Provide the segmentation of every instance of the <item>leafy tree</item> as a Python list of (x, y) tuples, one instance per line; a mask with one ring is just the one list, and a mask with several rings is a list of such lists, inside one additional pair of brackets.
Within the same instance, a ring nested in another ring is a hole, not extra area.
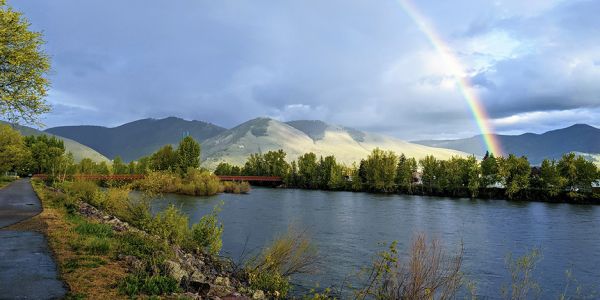
[(557, 166), (556, 161), (552, 160), (544, 159), (541, 165), (540, 170), (540, 188), (544, 189), (550, 196), (556, 196), (562, 189), (564, 185), (566, 180), (562, 177), (561, 177)]
[(25, 137), (25, 145), (30, 149), (31, 157), (29, 168), (32, 173), (51, 173), (53, 176), (57, 171), (61, 156), (65, 154), (65, 149), (63, 141), (53, 136), (49, 137), (46, 135), (41, 135), (37, 136), (29, 136)]
[(243, 175), (252, 176), (264, 176), (267, 172), (266, 168), (266, 164), (263, 156), (258, 153), (254, 153), (249, 156), (243, 167), (242, 172)]
[(467, 180), (467, 186), (471, 196), (473, 198), (477, 196), (479, 191), (480, 183), (481, 168), (480, 167), (475, 156), (471, 155), (466, 159), (465, 164)]
[(150, 156), (150, 166), (152, 170), (159, 171), (175, 171), (176, 167), (178, 166), (179, 160), (177, 153), (172, 149), (174, 148), (170, 145), (166, 145)]
[(440, 165), (437, 159), (433, 155), (429, 155), (418, 161), (421, 168), (422, 173), (421, 177), (422, 185), (431, 193), (437, 188), (439, 188), (439, 184), (438, 181), (440, 176), (439, 175)]
[(263, 158), (265, 166), (265, 171), (264, 175), (269, 176), (277, 176), (282, 178), (286, 177), (289, 171), (290, 165), (285, 161), (286, 153), (281, 149), (275, 151), (269, 151), (263, 155)]
[(327, 184), (327, 188), (333, 190), (341, 190), (345, 188), (346, 184), (346, 175), (347, 171), (345, 167), (341, 165), (337, 164), (334, 164), (330, 169), (329, 179), (328, 180), (326, 184)]
[(129, 172), (128, 166), (125, 164), (123, 162), (120, 156), (116, 156), (113, 161), (112, 168), (112, 173), (115, 174), (128, 174)]
[(494, 157), (493, 153), (488, 155), (486, 151), (486, 157), (482, 160), (481, 165), (481, 181), (480, 186), (485, 188), (494, 185), (500, 181), (498, 162), (496, 158)]
[(290, 170), (287, 175), (284, 179), (284, 183), (285, 181), (286, 185), (294, 187), (299, 185), (298, 179), (299, 175), (298, 174), (298, 170), (297, 166), (296, 161), (292, 161), (290, 165)]
[(47, 93), (49, 82), (46, 76), (50, 68), (50, 58), (42, 51), (41, 47), (44, 43), (41, 33), (31, 31), (29, 23), (20, 12), (16, 12), (6, 4), (5, 0), (0, 0), (0, 114), (12, 122), (24, 121), (28, 123), (34, 123), (41, 114), (49, 111), (50, 107), (43, 99)]
[(401, 154), (398, 160), (398, 165), (396, 171), (396, 183), (401, 190), (409, 193), (410, 195), (413, 191), (414, 174), (417, 172), (417, 161), (413, 158), (408, 158), (403, 154)]
[(508, 158), (501, 160), (500, 169), (500, 173), (505, 182), (506, 194), (509, 199), (512, 199), (516, 193), (520, 191), (529, 187), (529, 179), (531, 171), (531, 167), (526, 157), (523, 156), (519, 158), (512, 154), (510, 154)]
[(558, 163), (557, 167), (560, 175), (566, 179), (566, 185), (570, 191), (575, 193), (584, 192), (591, 192), (592, 182), (598, 179), (598, 174), (597, 167), (592, 162), (588, 161), (582, 156), (576, 156), (573, 152), (562, 156), (561, 160)]
[(138, 174), (147, 174), (150, 168), (150, 164), (151, 160), (149, 157), (143, 157), (139, 159), (138, 160), (135, 166), (135, 173)]
[[(332, 155), (320, 158), (318, 167), (319, 187), (323, 189), (328, 188), (329, 184), (331, 180), (332, 172), (336, 176), (339, 178), (335, 178), (333, 184), (337, 186), (339, 180), (342, 175), (341, 168), (337, 168), (338, 166), (335, 157)], [(338, 170), (333, 170), (336, 169)]]
[(187, 172), (188, 168), (198, 168), (200, 164), (200, 160), (201, 148), (199, 143), (194, 140), (191, 136), (187, 136), (181, 140), (176, 151), (177, 155), (177, 165), (179, 169), (182, 174)]
[(23, 138), (19, 132), (6, 125), (0, 125), (0, 176), (9, 171), (17, 171), (22, 172), (22, 168), (31, 155), (30, 151), (25, 145)]
[(303, 155), (298, 158), (298, 170), (299, 186), (306, 188), (316, 188), (319, 186), (318, 177), (318, 165), (316, 155), (311, 152)]
[(396, 171), (398, 160), (397, 156), (391, 151), (384, 151), (376, 147), (371, 153), (366, 160), (364, 166), (366, 174), (366, 183), (370, 190), (385, 192), (390, 192), (394, 190)]

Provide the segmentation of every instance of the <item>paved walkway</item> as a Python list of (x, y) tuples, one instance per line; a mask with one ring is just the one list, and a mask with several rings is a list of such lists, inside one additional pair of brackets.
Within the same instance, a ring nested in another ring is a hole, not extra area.
[[(66, 291), (64, 285), (58, 278), (58, 271), (50, 252), (46, 238), (43, 234), (37, 232), (0, 230), (0, 299), (58, 299), (64, 297)], [(40, 202), (32, 188), (29, 180), (23, 179), (12, 183), (0, 190), (0, 228), (14, 224), (39, 214), (42, 210)]]

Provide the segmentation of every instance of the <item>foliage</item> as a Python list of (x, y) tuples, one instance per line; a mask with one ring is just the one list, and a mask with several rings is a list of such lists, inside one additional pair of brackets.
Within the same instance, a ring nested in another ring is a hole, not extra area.
[(247, 264), (246, 269), (249, 276), (249, 281), (252, 288), (264, 290), (274, 294), (279, 294), (284, 297), (290, 289), (289, 277), (295, 274), (299, 274), (314, 273), (317, 260), (317, 252), (311, 241), (306, 231), (301, 231), (291, 226), (286, 233), (278, 237), (268, 246), (263, 250), (261, 254), (250, 259)]
[(526, 157), (522, 157), (518, 158), (514, 155), (510, 154), (506, 159), (500, 159), (500, 175), (504, 178), (504, 182), (506, 189), (506, 194), (509, 199), (512, 199), (515, 194), (529, 186), (529, 177), (531, 172), (531, 168), (529, 163)]
[(528, 253), (515, 259), (509, 254), (506, 259), (506, 264), (510, 274), (511, 280), (510, 286), (503, 286), (502, 293), (505, 299), (517, 300), (535, 298), (538, 296), (541, 291), (539, 284), (533, 279), (533, 273), (537, 265), (541, 258), (541, 253), (539, 249), (533, 249)]
[(414, 180), (414, 175), (417, 171), (417, 161), (413, 158), (407, 158), (404, 154), (401, 154), (398, 160), (398, 164), (396, 170), (396, 185), (404, 191), (408, 193), (412, 193)]
[(152, 220), (147, 229), (149, 233), (154, 234), (177, 245), (181, 245), (189, 237), (188, 217), (180, 212), (174, 205), (170, 205), (169, 207), (156, 215)]
[(220, 162), (217, 166), (214, 172), (215, 175), (222, 175), (237, 176), (241, 175), (241, 168), (237, 166), (224, 162)]
[(395, 182), (396, 170), (398, 163), (398, 157), (391, 151), (383, 151), (376, 147), (367, 158), (364, 165), (365, 170), (366, 182), (370, 189), (380, 192), (389, 192), (393, 191)]
[(17, 171), (22, 174), (25, 165), (31, 157), (31, 152), (26, 146), (23, 138), (19, 132), (7, 125), (0, 124), (0, 175), (4, 175), (7, 171)]
[(461, 272), (463, 253), (462, 247), (456, 255), (448, 255), (441, 246), (439, 241), (434, 239), (429, 242), (423, 234), (419, 234), (414, 239), (406, 262), (401, 261), (396, 242), (392, 243), (387, 251), (381, 252), (371, 268), (366, 269), (367, 279), (363, 288), (356, 291), (356, 299), (374, 298), (379, 299), (454, 299), (463, 282), (463, 276)]
[(175, 152), (173, 148), (170, 144), (163, 147), (150, 156), (149, 161), (150, 169), (156, 171), (176, 171), (178, 167), (179, 160), (176, 150)]
[(199, 143), (194, 140), (191, 136), (185, 136), (180, 142), (176, 151), (177, 160), (177, 166), (179, 170), (183, 175), (188, 169), (192, 168), (194, 169), (199, 167), (200, 163), (200, 158), (201, 148)]
[(0, 114), (5, 118), (13, 122), (23, 121), (27, 123), (35, 123), (40, 115), (49, 111), (50, 107), (43, 99), (47, 94), (49, 82), (46, 76), (50, 69), (50, 58), (42, 50), (43, 41), (41, 33), (31, 31), (29, 22), (23, 17), (22, 13), (15, 11), (4, 2), (0, 0), (0, 70)]
[(214, 207), (211, 213), (202, 217), (198, 223), (193, 225), (191, 230), (192, 240), (194, 244), (209, 253), (214, 255), (218, 254), (222, 246), (222, 241), (221, 237), (223, 232), (223, 225), (219, 222), (217, 218), (223, 204), (221, 201), (221, 204)]
[(249, 183), (247, 182), (222, 181), (224, 182), (221, 182), (221, 190), (226, 193), (243, 194), (247, 193), (249, 192), (251, 188)]

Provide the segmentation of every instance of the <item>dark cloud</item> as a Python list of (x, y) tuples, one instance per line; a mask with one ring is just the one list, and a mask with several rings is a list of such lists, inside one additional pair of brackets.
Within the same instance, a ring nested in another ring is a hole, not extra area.
[[(421, 31), (397, 2), (345, 1), (179, 1), (171, 3), (138, 0), (126, 1), (9, 0), (9, 4), (24, 12), (36, 30), (42, 30), (53, 62), (52, 87), (49, 99), (55, 110), (44, 120), (48, 126), (75, 124), (115, 125), (140, 118), (174, 116), (203, 120), (228, 127), (258, 116), (269, 116), (281, 119), (322, 119), (329, 122), (389, 134), (408, 139), (476, 135), (477, 128), (466, 103), (455, 83), (455, 76), (443, 68), (444, 63)], [(556, 126), (567, 125), (573, 119), (566, 111), (577, 111), (593, 123), (600, 104), (600, 34), (599, 1), (533, 1), (526, 4), (516, 0), (486, 1), (420, 1), (416, 4), (459, 56), (491, 116), (498, 119), (498, 129), (512, 132), (538, 129), (530, 117), (506, 119), (513, 116), (536, 112), (550, 112), (545, 117), (558, 114)]]

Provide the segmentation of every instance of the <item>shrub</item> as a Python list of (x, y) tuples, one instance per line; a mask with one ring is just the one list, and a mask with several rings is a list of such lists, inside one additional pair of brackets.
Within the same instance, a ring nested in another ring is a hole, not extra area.
[(250, 190), (250, 186), (248, 182), (240, 182), (224, 181), (226, 182), (221, 182), (221, 190), (226, 193), (235, 193), (233, 194), (248, 193)]
[(183, 243), (189, 236), (188, 217), (180, 212), (174, 205), (170, 205), (167, 209), (159, 213), (153, 218), (149, 227), (150, 233), (155, 234), (165, 239), (178, 245), (182, 245)]
[(76, 181), (69, 184), (65, 184), (61, 187), (67, 192), (68, 196), (70, 196), (81, 200), (85, 202), (91, 203), (94, 202), (98, 192), (98, 186), (94, 182), (88, 181)]
[(356, 299), (374, 298), (380, 299), (453, 299), (463, 283), (463, 276), (460, 270), (462, 265), (463, 251), (461, 246), (460, 252), (454, 256), (447, 255), (443, 250), (438, 240), (433, 240), (428, 244), (424, 234), (420, 234), (413, 240), (407, 263), (401, 263), (395, 242), (391, 244), (388, 251), (381, 252), (371, 268), (365, 271), (369, 275), (364, 288), (356, 291)]
[(255, 289), (259, 289), (267, 291), (273, 295), (279, 294), (284, 298), (291, 287), (289, 281), (289, 277), (295, 274), (310, 273), (314, 272), (317, 260), (317, 253), (306, 231), (300, 231), (293, 227), (289, 227), (287, 233), (278, 237), (267, 247), (263, 250), (261, 254), (251, 259), (247, 264), (246, 269), (251, 287)]
[(218, 177), (206, 171), (194, 169), (188, 169), (184, 181), (189, 184), (192, 184), (195, 188), (195, 195), (200, 196), (205, 196), (214, 195), (218, 193), (220, 189), (220, 186)]
[(541, 258), (541, 253), (539, 249), (534, 249), (528, 253), (516, 259), (513, 259), (512, 255), (509, 254), (506, 259), (506, 264), (511, 276), (511, 283), (509, 288), (505, 284), (502, 288), (502, 293), (505, 299), (519, 300), (532, 298), (531, 293), (533, 294), (533, 298), (538, 298), (541, 290), (539, 285), (533, 278), (533, 272)]
[(157, 171), (153, 172), (149, 172), (144, 179), (139, 180), (135, 182), (134, 186), (144, 191), (152, 194), (169, 193), (177, 191), (177, 185), (181, 182), (180, 177), (170, 172), (166, 171)]
[(248, 274), (249, 283), (251, 288), (257, 290), (262, 290), (267, 292), (271, 295), (279, 295), (279, 297), (285, 298), (287, 294), (291, 289), (291, 285), (288, 278), (283, 276), (277, 272), (261, 272), (255, 271)]
[(222, 240), (221, 238), (223, 230), (223, 225), (218, 222), (218, 214), (223, 204), (222, 202), (221, 204), (216, 206), (211, 213), (202, 217), (198, 223), (192, 226), (192, 240), (194, 244), (209, 253), (215, 255), (219, 252), (222, 246)]

